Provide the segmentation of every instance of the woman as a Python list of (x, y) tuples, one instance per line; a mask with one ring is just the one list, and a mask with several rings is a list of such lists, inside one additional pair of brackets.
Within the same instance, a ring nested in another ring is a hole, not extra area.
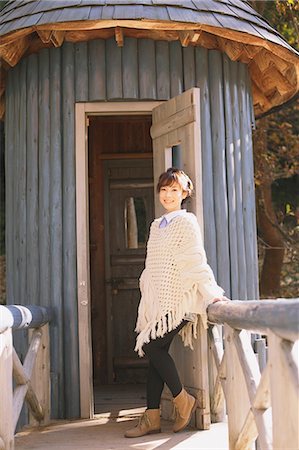
[(168, 351), (174, 336), (179, 333), (185, 345), (192, 348), (192, 338), (196, 336), (198, 314), (207, 328), (207, 306), (215, 301), (228, 300), (223, 295), (223, 289), (217, 285), (212, 271), (207, 262), (200, 231), (196, 216), (182, 208), (182, 204), (192, 194), (193, 186), (189, 177), (182, 171), (175, 168), (171, 168), (160, 175), (157, 187), (160, 201), (165, 210), (165, 215), (152, 222), (148, 241), (145, 268), (140, 277), (141, 296), (136, 327), (137, 335), (135, 351), (142, 357), (145, 353), (149, 360), (147, 383), (147, 409), (136, 426), (125, 433), (125, 437), (138, 437), (146, 434), (160, 432), (160, 400), (165, 382), (171, 392), (176, 412), (176, 416), (173, 432), (179, 432), (187, 426), (196, 407), (196, 399), (187, 393), (182, 385), (174, 362)]

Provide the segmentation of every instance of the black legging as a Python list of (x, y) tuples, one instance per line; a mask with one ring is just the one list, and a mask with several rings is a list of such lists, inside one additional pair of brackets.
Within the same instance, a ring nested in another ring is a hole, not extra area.
[(177, 328), (166, 334), (162, 337), (152, 340), (143, 346), (143, 350), (149, 359), (149, 364), (147, 382), (147, 409), (158, 409), (160, 406), (160, 401), (164, 385), (165, 382), (172, 394), (174, 398), (181, 392), (182, 386), (174, 361), (168, 352), (172, 341), (175, 336), (188, 322), (184, 319)]

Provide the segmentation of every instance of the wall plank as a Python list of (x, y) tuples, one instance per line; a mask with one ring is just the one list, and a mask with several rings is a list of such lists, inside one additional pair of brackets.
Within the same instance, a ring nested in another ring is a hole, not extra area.
[(238, 295), (238, 299), (243, 300), (247, 300), (247, 283), (246, 260), (244, 233), (243, 214), (241, 204), (242, 206), (242, 179), (241, 166), (242, 154), (240, 132), (240, 123), (241, 119), (239, 111), (238, 73), (238, 67), (239, 63), (235, 62), (230, 64), (230, 77), (232, 104), (232, 125), (234, 145), (234, 157), (235, 177), (236, 209), (235, 213), (236, 217), (237, 235), (236, 233), (237, 249), (238, 273), (239, 278)]
[(91, 101), (98, 100), (98, 101), (106, 99), (106, 73), (105, 50), (105, 40), (93, 40), (88, 42), (88, 66), (89, 100)]
[(225, 160), (225, 125), (223, 91), (222, 62), (222, 57), (220, 53), (216, 51), (209, 51), (209, 60), (210, 100), (212, 106), (211, 113), (212, 142), (213, 154), (213, 170), (214, 192), (215, 215), (217, 252), (217, 281), (223, 288), (228, 296), (230, 295), (230, 273), (229, 269), (230, 265), (228, 238), (228, 222), (227, 187)]
[(249, 172), (249, 180), (251, 180), (251, 224), (253, 237), (252, 242), (252, 273), (253, 277), (252, 282), (252, 298), (259, 299), (259, 276), (258, 261), (257, 234), (256, 211), (255, 195), (254, 172), (254, 161), (253, 157), (252, 136), (252, 129), (255, 124), (252, 95), (251, 86), (251, 82), (249, 74), (245, 66), (243, 69), (245, 73), (245, 95), (247, 111), (247, 123), (249, 139), (248, 140), (248, 155), (250, 159)]
[(13, 161), (14, 143), (13, 139), (14, 129), (14, 119), (15, 115), (14, 104), (13, 78), (10, 72), (14, 69), (10, 69), (9, 76), (7, 77), (6, 100), (6, 108), (5, 133), (7, 137), (5, 141), (6, 148), (5, 151), (5, 179), (6, 183), (5, 192), (6, 198), (5, 205), (6, 251), (6, 289), (7, 303), (9, 304), (13, 303), (14, 293), (14, 284), (13, 275), (14, 271), (13, 254), (13, 214), (14, 194), (13, 179), (14, 181), (13, 172)]
[(51, 49), (50, 56), (50, 187), (50, 246), (50, 302), (54, 312), (53, 318), (50, 328), (50, 345), (53, 350), (50, 354), (51, 358), (51, 409), (53, 417), (64, 417), (64, 404), (61, 400), (64, 396), (64, 378), (63, 369), (64, 365), (63, 348), (63, 300), (62, 291), (63, 281), (62, 258), (62, 155), (61, 98), (61, 48)]
[(138, 39), (139, 75), (139, 98), (143, 100), (146, 99), (157, 99), (156, 88), (156, 72), (155, 49), (155, 44), (153, 40), (147, 39)]
[(241, 163), (242, 183), (242, 203), (244, 230), (246, 261), (247, 285), (247, 299), (254, 299), (255, 288), (254, 290), (256, 273), (253, 264), (254, 253), (253, 243), (256, 233), (253, 229), (253, 220), (252, 216), (255, 215), (254, 185), (252, 176), (253, 172), (252, 146), (251, 123), (248, 113), (246, 102), (246, 73), (244, 64), (239, 64), (239, 77), (238, 81), (239, 93), (239, 109), (240, 115), (243, 119), (240, 121), (242, 157)]
[(78, 325), (77, 312), (77, 298), (76, 249), (76, 223), (75, 219), (76, 215), (75, 198), (75, 158), (74, 151), (75, 147), (74, 112), (75, 95), (74, 88), (75, 79), (74, 52), (74, 45), (67, 43), (62, 47), (62, 59), (64, 63), (62, 67), (62, 140), (63, 144), (62, 157), (63, 182), (62, 186), (63, 206), (63, 296), (64, 340), (64, 358), (65, 364), (64, 368), (65, 406), (65, 413), (67, 418), (72, 418), (79, 417), (79, 395), (78, 388), (79, 384), (77, 323)]
[(210, 125), (211, 121), (211, 115), (210, 96), (208, 75), (209, 71), (208, 56), (208, 51), (203, 48), (195, 48), (195, 54), (196, 84), (200, 89), (201, 138), (202, 158), (202, 165), (203, 169), (202, 173), (203, 181), (202, 185), (203, 197), (204, 232), (204, 243), (208, 261), (212, 268), (217, 279), (217, 268), (216, 231), (214, 205), (213, 166), (212, 143), (211, 129)]
[(170, 56), (170, 86), (171, 84), (170, 97), (174, 97), (182, 93), (184, 89), (183, 72), (182, 48), (179, 42), (169, 42)]
[(194, 47), (187, 47), (182, 49), (183, 53), (183, 63), (184, 85), (184, 90), (187, 90), (195, 86), (195, 51)]
[(160, 100), (166, 100), (170, 98), (170, 78), (169, 55), (169, 46), (168, 42), (164, 41), (156, 41), (156, 65), (157, 87), (157, 98)]
[[(14, 269), (13, 272), (14, 294), (13, 303), (19, 303), (20, 291), (20, 271), (19, 258), (20, 242), (18, 217), (20, 206), (20, 191), (18, 183), (14, 183), (13, 188), (14, 195), (13, 212), (13, 265)], [(13, 136), (14, 146), (14, 154), (12, 167), (13, 169), (13, 180), (18, 180), (20, 172), (20, 159), (19, 154), (21, 150), (20, 135), (19, 133), (14, 132)], [(20, 95), (14, 95), (14, 104), (15, 112), (14, 125), (19, 128), (20, 124)], [(20, 64), (14, 68), (13, 75), (13, 90), (19, 93), (20, 73)]]
[(39, 116), (38, 131), (38, 150), (39, 156), (38, 160), (39, 186), (39, 217), (38, 221), (39, 241), (39, 256), (40, 278), (40, 295), (39, 304), (43, 306), (50, 306), (50, 273), (49, 269), (50, 253), (50, 211), (49, 207), (50, 193), (50, 107), (49, 84), (49, 49), (44, 49), (38, 54), (39, 78), (39, 105), (38, 112)]
[(27, 299), (26, 292), (26, 274), (27, 270), (26, 257), (26, 182), (26, 157), (27, 159), (26, 150), (26, 99), (27, 91), (26, 86), (27, 60), (22, 60), (20, 66), (20, 127), (19, 132), (21, 145), (19, 151), (20, 166), (18, 182), (19, 196), (19, 215), (18, 219), (19, 231), (19, 257), (20, 277), (19, 304), (25, 304)]
[(236, 208), (237, 210), (235, 184), (235, 167), (234, 162), (235, 142), (233, 136), (232, 107), (232, 100), (230, 80), (230, 63), (227, 56), (223, 55), (224, 104), (225, 108), (225, 122), (226, 144), (226, 163), (227, 185), (228, 209), (228, 220), (229, 242), (230, 271), (231, 293), (231, 299), (238, 299), (239, 288), (238, 265), (238, 253), (236, 237), (237, 233)]
[(88, 46), (87, 42), (81, 42), (75, 44), (75, 98), (77, 102), (81, 101), (85, 101), (88, 97), (88, 70), (85, 69), (88, 67)]
[(37, 55), (32, 55), (28, 58), (27, 73), (27, 192), (26, 190), (27, 204), (27, 268), (35, 268), (27, 271), (27, 295), (31, 304), (39, 305), (39, 246), (38, 223), (38, 125), (39, 121), (38, 112), (38, 64)]
[(122, 52), (122, 66), (123, 88), (123, 92), (124, 98), (129, 99), (138, 99), (138, 55), (137, 40), (132, 38), (126, 38)]
[(106, 41), (106, 63), (107, 85), (107, 100), (112, 100), (119, 99), (123, 98), (122, 77), (122, 57), (121, 48), (117, 46), (116, 42), (112, 37)]

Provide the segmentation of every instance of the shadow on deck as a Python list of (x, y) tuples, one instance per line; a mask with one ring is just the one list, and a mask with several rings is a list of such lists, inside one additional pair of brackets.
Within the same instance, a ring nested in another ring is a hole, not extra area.
[(200, 431), (189, 428), (181, 433), (176, 434), (172, 433), (172, 422), (162, 421), (162, 433), (150, 435), (134, 439), (124, 439), (124, 432), (133, 425), (145, 408), (145, 394), (143, 386), (118, 385), (101, 387), (95, 390), (95, 419), (91, 420), (61, 421), (52, 423), (45, 427), (26, 429), (16, 435), (15, 445), (16, 450), (62, 450), (66, 449), (79, 450), (91, 449), (104, 450), (124, 450), (128, 449), (143, 450), (189, 449), (214, 450), (228, 450), (228, 441), (227, 424), (221, 423), (213, 424), (209, 431)]

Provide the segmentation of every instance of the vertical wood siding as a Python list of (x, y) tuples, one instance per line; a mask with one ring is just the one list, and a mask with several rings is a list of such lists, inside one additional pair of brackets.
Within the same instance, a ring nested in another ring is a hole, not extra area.
[(64, 369), (65, 411), (66, 417), (78, 417), (80, 408), (78, 395), (79, 377), (78, 331), (77, 310), (77, 286), (76, 263), (76, 218), (75, 195), (75, 115), (74, 107), (75, 101), (75, 57), (74, 46), (68, 42), (62, 49), (62, 130), (62, 165), (63, 175), (62, 179), (63, 213), (63, 225), (62, 229), (63, 249), (63, 269), (62, 273), (63, 277), (63, 317), (65, 346), (64, 350)]
[(212, 147), (213, 165), (214, 202), (215, 212), (216, 236), (217, 260), (217, 279), (219, 283), (224, 289), (226, 293), (230, 293), (230, 272), (227, 268), (229, 257), (228, 215), (227, 183), (232, 181), (227, 179), (226, 166), (226, 142), (225, 123), (224, 98), (223, 94), (224, 90), (223, 81), (223, 55), (214, 50), (209, 52), (209, 69), (214, 68), (209, 70), (210, 92), (211, 114)]
[(215, 216), (214, 195), (213, 170), (212, 138), (211, 119), (210, 95), (209, 72), (209, 67), (208, 50), (203, 48), (198, 48), (195, 50), (196, 74), (196, 84), (200, 89), (200, 103), (201, 125), (201, 132), (202, 140), (201, 144), (202, 150), (202, 156), (203, 196), (203, 208), (205, 221), (204, 234), (205, 247), (209, 262), (217, 279), (217, 265), (216, 230)]
[(53, 320), (50, 329), (51, 335), (50, 337), (52, 348), (56, 350), (51, 352), (51, 393), (52, 399), (51, 409), (53, 417), (64, 417), (65, 413), (65, 402), (60, 400), (64, 398), (64, 378), (63, 374), (64, 360), (64, 337), (63, 314), (63, 283), (62, 272), (63, 268), (62, 251), (62, 177), (63, 173), (62, 168), (62, 139), (61, 118), (62, 114), (61, 109), (61, 53), (60, 49), (52, 49), (50, 53), (50, 187), (50, 278), (50, 302), (54, 312)]
[(215, 272), (218, 281), (226, 290), (227, 295), (238, 299), (256, 298), (258, 294), (255, 210), (251, 133), (252, 109), (249, 78), (245, 65), (230, 61), (219, 52), (198, 48), (182, 48), (179, 42), (156, 42), (146, 39), (127, 38), (123, 48), (117, 47), (114, 39), (85, 42), (76, 44), (65, 43), (62, 48), (45, 49), (24, 59), (14, 68), (9, 71), (6, 94), (6, 221), (7, 287), (8, 303), (52, 305), (55, 314), (51, 327), (51, 345), (52, 411), (53, 417), (79, 417), (79, 395), (76, 252), (75, 131), (74, 104), (79, 101), (147, 100), (165, 100), (197, 85), (201, 90), (201, 118), (204, 216), (205, 222), (204, 236), (208, 259)]
[(230, 81), (230, 62), (225, 55), (223, 61), (224, 100), (225, 116), (226, 157), (227, 187), (228, 209), (228, 227), (229, 247), (231, 274), (230, 273), (231, 293), (232, 298), (238, 298), (239, 288), (238, 258), (237, 239), (236, 241), (237, 231), (237, 224), (235, 212), (237, 208), (236, 199), (235, 176), (234, 151), (233, 129), (232, 112), (231, 114), (232, 104), (232, 97)]

